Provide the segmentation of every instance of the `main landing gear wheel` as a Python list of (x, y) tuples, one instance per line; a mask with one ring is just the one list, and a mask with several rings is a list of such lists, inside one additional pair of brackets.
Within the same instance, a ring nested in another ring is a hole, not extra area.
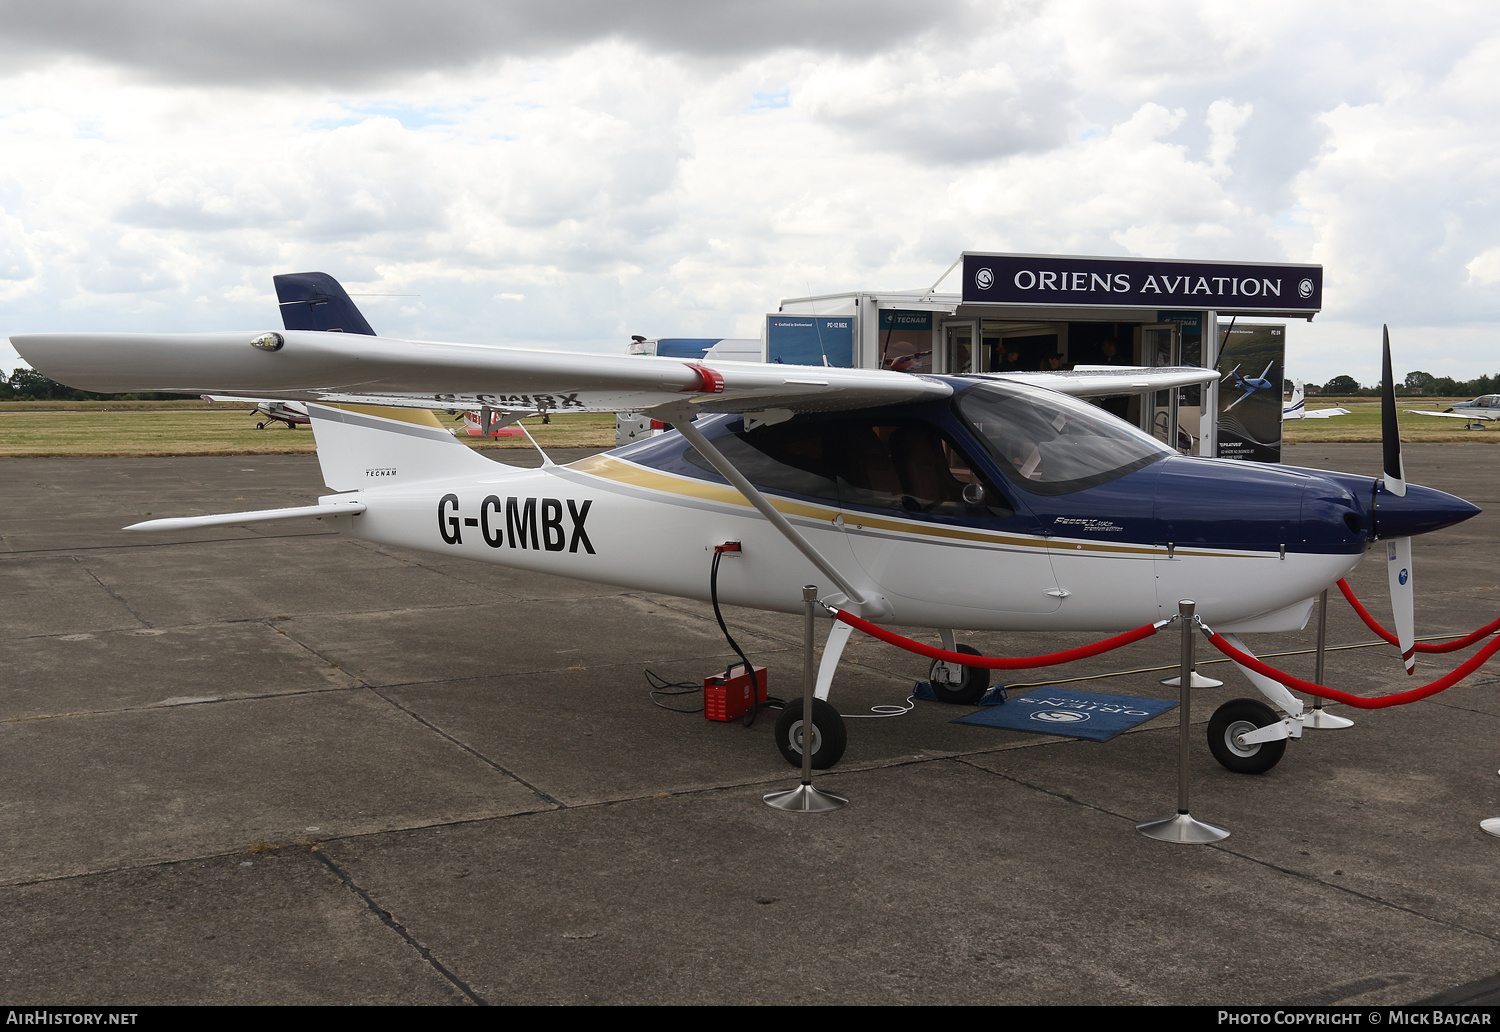
[[(830, 768), (843, 756), (847, 743), (847, 731), (843, 719), (832, 705), (815, 697), (813, 701), (812, 768), (821, 770)], [(798, 769), (802, 767), (803, 715), (803, 700), (797, 699), (786, 704), (776, 722), (775, 731), (777, 745), (787, 762)]]
[(1279, 718), (1271, 708), (1256, 700), (1242, 698), (1225, 703), (1216, 710), (1208, 725), (1208, 738), (1210, 750), (1217, 761), (1228, 770), (1238, 773), (1256, 774), (1268, 771), (1280, 761), (1285, 750), (1286, 738), (1243, 746), (1235, 741), (1238, 736), (1279, 722)]
[[(976, 705), (990, 688), (988, 668), (964, 666), (961, 680), (954, 682), (939, 679), (938, 671), (941, 661), (934, 660), (929, 672), (929, 683), (938, 701), (966, 705)], [(967, 645), (959, 644), (954, 651), (968, 655), (979, 655), (977, 650)]]

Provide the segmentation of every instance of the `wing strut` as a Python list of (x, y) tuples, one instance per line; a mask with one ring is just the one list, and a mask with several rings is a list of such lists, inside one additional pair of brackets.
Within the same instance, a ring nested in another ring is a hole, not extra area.
[(675, 428), (792, 544), (821, 572), (831, 579), (853, 604), (872, 610), (886, 610), (884, 599), (871, 599), (847, 580), (733, 465), (721, 452), (710, 443), (692, 423), (692, 410), (675, 406), (661, 414), (672, 420)]

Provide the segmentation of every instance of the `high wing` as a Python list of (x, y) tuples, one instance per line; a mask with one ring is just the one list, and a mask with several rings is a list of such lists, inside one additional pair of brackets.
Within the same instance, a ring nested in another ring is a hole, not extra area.
[(1472, 411), (1466, 412), (1440, 412), (1429, 410), (1422, 410), (1404, 409), (1406, 413), (1428, 416), (1463, 419), (1467, 421), (1493, 421), (1500, 417), (1479, 414)]
[(269, 410), (275, 407), (284, 407), (295, 413), (306, 416), (305, 404), (295, 401), (291, 401), (279, 398), (256, 397), (245, 395), (233, 395), (211, 394), (204, 393), (199, 396), (203, 400), (216, 403), (242, 404), (249, 404)]
[(952, 386), (938, 379), (886, 371), (727, 362), (706, 363), (644, 356), (615, 356), (493, 346), (411, 341), (335, 332), (289, 330), (269, 333), (237, 332), (174, 335), (74, 333), (12, 336), (12, 344), (34, 368), (53, 379), (96, 392), (173, 391), (328, 402), (423, 408), (489, 408), (501, 411), (644, 411), (688, 401), (704, 412), (785, 413), (851, 409), (942, 398), (952, 395)]
[(1187, 366), (1163, 367), (1137, 367), (1080, 365), (1069, 371), (1017, 372), (978, 374), (978, 379), (998, 379), (1046, 388), (1077, 397), (1097, 397), (1138, 393), (1211, 382), (1219, 377), (1216, 370)]
[[(844, 410), (938, 399), (951, 395), (954, 388), (940, 379), (891, 371), (731, 362), (701, 362), (646, 356), (615, 356), (480, 345), (412, 341), (335, 332), (290, 330), (264, 333), (128, 334), (83, 333), (14, 335), (11, 342), (33, 367), (54, 380), (95, 392), (176, 391), (259, 400), (264, 398), (422, 408), (487, 408), (499, 411), (644, 411), (689, 401), (700, 411), (776, 414), (781, 419), (798, 412)], [(1104, 367), (1052, 372), (990, 374), (1000, 378), (1078, 396), (1105, 396), (1163, 389), (1214, 380), (1216, 372), (1195, 367)]]

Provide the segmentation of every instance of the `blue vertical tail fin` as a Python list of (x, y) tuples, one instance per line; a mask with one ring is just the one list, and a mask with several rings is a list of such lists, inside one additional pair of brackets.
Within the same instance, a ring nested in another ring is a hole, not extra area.
[(288, 330), (312, 330), (353, 333), (374, 336), (373, 330), (336, 279), (322, 272), (275, 275), (273, 280), (280, 305), (284, 328)]

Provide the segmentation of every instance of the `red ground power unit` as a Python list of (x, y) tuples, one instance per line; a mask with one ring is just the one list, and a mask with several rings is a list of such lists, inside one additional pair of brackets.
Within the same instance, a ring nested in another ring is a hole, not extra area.
[(752, 688), (751, 677), (745, 670), (744, 665), (732, 667), (726, 674), (712, 675), (704, 679), (704, 714), (709, 720), (730, 721), (743, 716), (756, 702), (763, 703), (767, 700), (767, 681), (766, 668), (762, 666), (753, 667), (757, 687)]

